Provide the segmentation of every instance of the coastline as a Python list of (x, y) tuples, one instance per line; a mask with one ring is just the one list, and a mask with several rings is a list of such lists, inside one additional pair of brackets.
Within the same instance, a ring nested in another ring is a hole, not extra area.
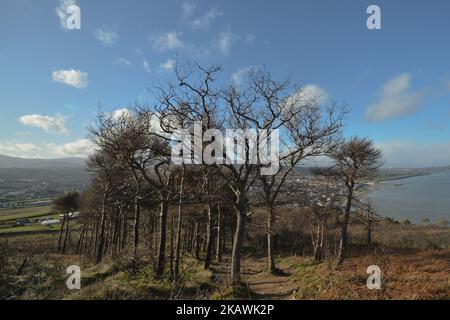
[(360, 192), (356, 195), (359, 201), (368, 196), (375, 191), (376, 191), (378, 185), (383, 182), (393, 181), (400, 180), (417, 177), (430, 175), (438, 172), (419, 172), (421, 173), (416, 173), (397, 176), (383, 178), (381, 177), (375, 179), (371, 181), (374, 184), (370, 186), (365, 188)]

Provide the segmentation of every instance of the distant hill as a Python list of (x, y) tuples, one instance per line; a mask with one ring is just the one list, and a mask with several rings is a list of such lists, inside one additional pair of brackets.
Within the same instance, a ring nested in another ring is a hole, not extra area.
[(69, 158), (53, 159), (26, 159), (0, 155), (0, 168), (6, 169), (10, 168), (19, 169), (51, 169), (74, 168), (78, 168), (85, 167), (85, 159), (73, 157)]

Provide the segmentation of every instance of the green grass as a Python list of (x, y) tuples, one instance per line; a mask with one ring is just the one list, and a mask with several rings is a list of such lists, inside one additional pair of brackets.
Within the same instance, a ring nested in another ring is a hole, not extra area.
[(25, 232), (49, 231), (59, 230), (60, 226), (60, 225), (45, 226), (39, 225), (28, 225), (30, 226), (14, 227), (0, 228), (0, 234), (18, 233)]
[(0, 210), (0, 223), (11, 221), (15, 221), (17, 219), (25, 219), (42, 217), (46, 215), (59, 216), (53, 212), (51, 206), (45, 206), (43, 207), (22, 208), (18, 209), (8, 209)]

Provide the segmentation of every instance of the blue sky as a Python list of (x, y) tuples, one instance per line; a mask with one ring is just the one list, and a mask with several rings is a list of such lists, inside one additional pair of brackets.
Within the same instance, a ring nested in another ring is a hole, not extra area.
[[(326, 97), (347, 103), (351, 110), (345, 131), (346, 136), (357, 135), (370, 137), (384, 150), (387, 166), (425, 166), (450, 164), (450, 43), (448, 39), (450, 28), (450, 2), (445, 0), (425, 1), (357, 1), (353, 0), (263, 1), (252, 0), (234, 1), (168, 0), (164, 1), (50, 0), (0, 0), (0, 154), (48, 158), (85, 155), (90, 147), (86, 139), (88, 123), (94, 119), (99, 103), (106, 112), (120, 109), (137, 102), (152, 101), (147, 89), (172, 77), (171, 66), (175, 59), (223, 66), (222, 81), (237, 81), (250, 67), (267, 66), (278, 79), (289, 77), (293, 82), (307, 86)], [(81, 10), (81, 30), (66, 30), (57, 12), (62, 12), (70, 4), (77, 4)], [(368, 30), (366, 9), (371, 3), (381, 7), (382, 30)]]

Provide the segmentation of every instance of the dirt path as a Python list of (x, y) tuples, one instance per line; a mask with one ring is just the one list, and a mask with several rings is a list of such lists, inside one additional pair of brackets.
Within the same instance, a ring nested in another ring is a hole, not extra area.
[[(291, 269), (283, 269), (279, 275), (268, 274), (266, 270), (267, 262), (265, 258), (244, 257), (241, 263), (241, 275), (242, 279), (249, 287), (252, 293), (251, 299), (272, 300), (286, 300), (291, 299), (292, 295), (297, 288), (295, 284), (292, 280)], [(229, 277), (230, 267), (230, 258), (225, 258), (217, 267), (219, 277)]]

